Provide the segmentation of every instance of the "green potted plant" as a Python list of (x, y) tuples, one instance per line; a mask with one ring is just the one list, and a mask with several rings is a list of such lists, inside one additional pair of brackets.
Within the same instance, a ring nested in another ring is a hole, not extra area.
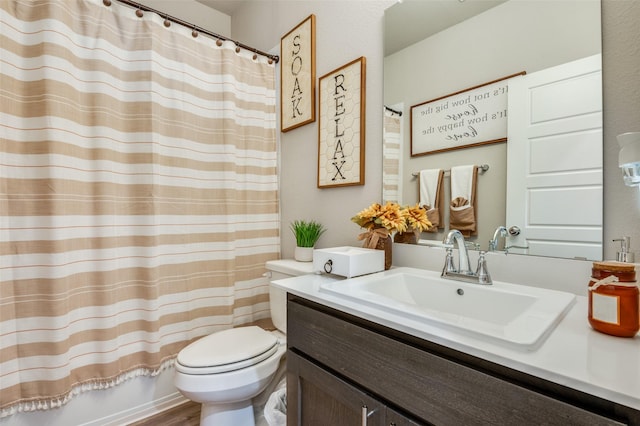
[(312, 261), (313, 257), (313, 249), (319, 238), (326, 230), (323, 225), (313, 220), (309, 221), (300, 220), (296, 220), (289, 225), (296, 238), (296, 248), (294, 254), (294, 260), (306, 262)]

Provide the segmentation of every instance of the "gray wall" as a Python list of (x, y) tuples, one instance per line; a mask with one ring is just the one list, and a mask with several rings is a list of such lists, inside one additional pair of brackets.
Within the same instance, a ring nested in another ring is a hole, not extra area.
[(222, 36), (230, 37), (231, 31), (231, 20), (230, 16), (206, 6), (194, 0), (138, 0), (138, 2), (148, 7), (208, 30)]

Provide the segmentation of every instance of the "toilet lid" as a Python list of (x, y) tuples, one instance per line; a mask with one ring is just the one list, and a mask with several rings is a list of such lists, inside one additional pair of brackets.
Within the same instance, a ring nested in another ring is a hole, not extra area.
[(199, 339), (180, 351), (177, 358), (179, 364), (190, 369), (206, 369), (210, 371), (212, 367), (216, 367), (215, 372), (219, 373), (247, 367), (255, 364), (269, 356), (277, 349), (278, 339), (272, 334), (257, 326), (247, 326), (220, 331)]

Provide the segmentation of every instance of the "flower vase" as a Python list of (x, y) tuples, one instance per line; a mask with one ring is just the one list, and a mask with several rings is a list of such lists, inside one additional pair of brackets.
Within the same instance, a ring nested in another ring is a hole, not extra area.
[(384, 250), (385, 256), (385, 270), (389, 270), (392, 264), (392, 245), (393, 241), (390, 235), (385, 238), (381, 238), (379, 239), (375, 248), (380, 250)]
[(396, 233), (393, 240), (395, 243), (416, 244), (417, 244), (417, 233), (412, 231), (408, 231), (402, 233), (400, 232)]

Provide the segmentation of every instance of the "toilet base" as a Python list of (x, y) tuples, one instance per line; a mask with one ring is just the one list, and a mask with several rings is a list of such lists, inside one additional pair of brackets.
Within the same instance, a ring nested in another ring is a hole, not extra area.
[(233, 403), (221, 404), (202, 404), (201, 411), (200, 426), (236, 426), (240, 425), (247, 426), (254, 426), (255, 422), (252, 401), (251, 399)]

